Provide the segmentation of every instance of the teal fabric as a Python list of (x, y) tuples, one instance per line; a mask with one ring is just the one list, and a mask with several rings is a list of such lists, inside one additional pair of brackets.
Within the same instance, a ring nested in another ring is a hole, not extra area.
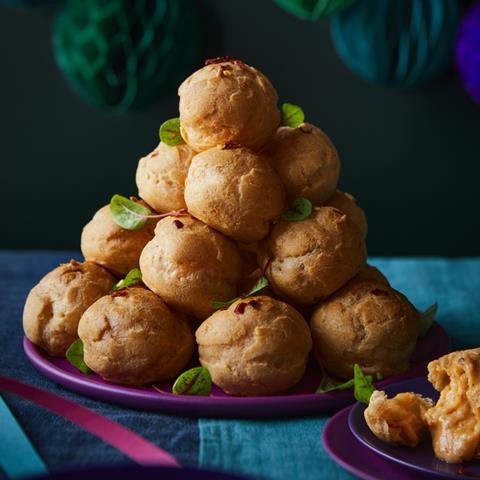
[(13, 415), (1, 396), (0, 397), (0, 466), (11, 480), (36, 475), (42, 475), (48, 473), (46, 466), (36, 450)]
[[(354, 478), (329, 459), (322, 446), (321, 439), (322, 430), (328, 417), (320, 417), (299, 419), (258, 421), (248, 420), (223, 420), (199, 419), (200, 441), (199, 466), (249, 474), (258, 477), (282, 480), (338, 479), (343, 480)], [(453, 349), (480, 346), (480, 259), (418, 259), (414, 258), (394, 259), (379, 258), (370, 261), (384, 272), (394, 287), (405, 293), (419, 309), (424, 309), (435, 301), (439, 303), (438, 321), (447, 329), (452, 339)]]
[(246, 474), (261, 478), (292, 480), (313, 479), (346, 480), (356, 478), (337, 466), (328, 456), (321, 444), (321, 435), (327, 417), (279, 421), (229, 420), (199, 419), (200, 449), (199, 466)]

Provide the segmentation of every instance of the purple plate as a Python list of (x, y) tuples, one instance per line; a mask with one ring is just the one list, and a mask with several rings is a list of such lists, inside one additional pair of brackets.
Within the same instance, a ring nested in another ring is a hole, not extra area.
[[(438, 478), (459, 479), (465, 480), (466, 476), (480, 478), (480, 460), (461, 464), (449, 464), (436, 458), (433, 451), (430, 437), (427, 435), (419, 445), (414, 448), (390, 445), (377, 438), (370, 430), (364, 419), (365, 405), (358, 403), (351, 408), (348, 420), (350, 430), (359, 442), (386, 459), (397, 463), (417, 472), (421, 472), (432, 475)], [(412, 379), (389, 386), (385, 390), (390, 398), (398, 393), (411, 391), (436, 400), (438, 399), (438, 394), (425, 377)]]
[(146, 467), (134, 466), (128, 465), (124, 466), (84, 468), (62, 472), (55, 472), (46, 476), (37, 477), (31, 480), (103, 480), (113, 478), (116, 480), (242, 480), (246, 480), (247, 477), (242, 477), (225, 473), (189, 468)]
[[(145, 410), (198, 417), (243, 418), (288, 417), (311, 415), (335, 411), (355, 401), (351, 391), (340, 391), (322, 394), (314, 393), (321, 379), (321, 373), (314, 363), (310, 364), (304, 377), (300, 383), (282, 395), (254, 397), (236, 397), (225, 394), (221, 389), (214, 387), (210, 396), (206, 397), (171, 395), (172, 382), (167, 382), (154, 386), (134, 387), (108, 383), (95, 373), (84, 375), (68, 363), (65, 359), (49, 357), (24, 337), (24, 349), (28, 358), (39, 371), (52, 380), (79, 393), (102, 400)], [(419, 341), (412, 359), (413, 368), (405, 374), (389, 378), (376, 384), (380, 388), (403, 379), (419, 376), (426, 373), (426, 364), (431, 360), (443, 355), (449, 351), (449, 338), (441, 326), (435, 323), (427, 336)]]
[(326, 424), (323, 433), (323, 446), (331, 458), (338, 464), (346, 470), (360, 478), (366, 480), (410, 480), (414, 478), (420, 480), (432, 480), (431, 476), (420, 473), (416, 473), (413, 477), (411, 469), (399, 465), (385, 459), (366, 447), (355, 438), (351, 432), (348, 423), (348, 417), (352, 407), (348, 407), (335, 414)]

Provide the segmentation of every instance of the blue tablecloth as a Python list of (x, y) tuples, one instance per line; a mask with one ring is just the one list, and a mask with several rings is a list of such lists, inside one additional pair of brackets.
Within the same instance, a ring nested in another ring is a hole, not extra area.
[[(326, 417), (317, 417), (304, 419), (265, 421), (190, 419), (137, 411), (89, 399), (63, 389), (36, 372), (25, 357), (21, 347), (22, 330), (21, 317), (24, 300), (30, 288), (46, 273), (62, 261), (80, 257), (76, 252), (0, 252), (0, 374), (9, 375), (48, 389), (92, 408), (137, 432), (177, 456), (183, 464), (247, 473), (255, 476), (276, 479), (348, 479), (352, 477), (334, 464), (326, 455), (321, 444), (321, 433)], [(439, 302), (440, 307), (438, 319), (450, 333), (454, 348), (480, 346), (480, 259), (382, 259), (371, 261), (387, 275), (393, 286), (404, 292), (421, 310), (435, 301)], [(50, 469), (99, 464), (128, 463), (128, 459), (99, 440), (70, 423), (13, 396), (6, 396), (6, 400)]]

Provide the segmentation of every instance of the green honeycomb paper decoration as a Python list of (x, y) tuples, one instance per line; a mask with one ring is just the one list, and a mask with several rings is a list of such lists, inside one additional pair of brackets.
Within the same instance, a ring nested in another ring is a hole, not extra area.
[(194, 69), (200, 60), (200, 24), (192, 0), (67, 0), (58, 11), (53, 26), (53, 49), (57, 64), (76, 92), (88, 102), (102, 109), (117, 112), (123, 112), (149, 105), (172, 91), (182, 78)]
[(277, 4), (285, 10), (301, 19), (314, 22), (323, 17), (327, 17), (353, 4), (357, 0), (275, 0)]

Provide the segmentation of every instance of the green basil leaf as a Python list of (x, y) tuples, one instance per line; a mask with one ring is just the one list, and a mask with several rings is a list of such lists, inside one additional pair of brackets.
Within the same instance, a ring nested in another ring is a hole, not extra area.
[(281, 108), (282, 110), (282, 125), (287, 126), (292, 128), (296, 128), (305, 121), (305, 117), (304, 113), (300, 106), (289, 103), (284, 103)]
[(142, 282), (142, 274), (139, 268), (134, 268), (128, 272), (124, 279), (123, 279), (118, 282), (112, 287), (111, 291), (116, 291), (126, 287), (130, 287), (138, 284)]
[(170, 146), (175, 146), (185, 142), (183, 139), (180, 132), (180, 118), (173, 118), (166, 121), (160, 126), (159, 133), (160, 141)]
[(181, 374), (176, 380), (172, 388), (172, 393), (180, 395), (192, 395), (207, 396), (211, 393), (212, 383), (211, 375), (207, 369), (203, 367), (195, 367), (188, 370)]
[(127, 198), (117, 194), (112, 197), (110, 204), (110, 210), (114, 221), (121, 227), (127, 230), (137, 230), (143, 227), (147, 221), (147, 217), (152, 214), (151, 210), (146, 207)]
[(213, 301), (212, 304), (213, 308), (217, 309), (227, 307), (232, 304), (238, 300), (242, 298), (246, 298), (253, 295), (257, 293), (269, 285), (268, 279), (263, 275), (255, 284), (247, 294), (240, 297), (236, 297), (230, 300), (226, 301)]
[(423, 337), (427, 334), (433, 323), (438, 310), (438, 303), (436, 302), (421, 313), (420, 320), (420, 332), (418, 336)]
[(352, 379), (342, 383), (335, 380), (328, 376), (329, 375), (324, 374), (321, 382), (319, 386), (316, 391), (316, 393), (326, 393), (337, 390), (346, 390), (354, 387), (354, 380)]
[[(373, 377), (370, 375), (364, 375), (359, 365), (355, 363), (354, 370), (354, 378), (351, 379), (344, 382), (341, 382), (328, 376), (327, 372), (323, 372), (322, 380), (315, 393), (326, 393), (337, 390), (347, 390), (353, 388), (355, 397), (357, 400), (368, 404), (370, 398), (375, 388), (373, 384)], [(377, 373), (377, 379), (379, 380), (384, 377)]]
[(238, 300), (240, 300), (240, 297), (236, 297), (232, 299), (227, 301), (214, 301), (212, 302), (212, 306), (214, 309), (218, 309), (230, 306), (232, 304)]
[(364, 374), (361, 368), (358, 364), (354, 364), (354, 395), (357, 401), (364, 403), (368, 405), (370, 400), (371, 396), (375, 390), (372, 377)]
[(256, 283), (248, 293), (246, 296), (251, 296), (257, 293), (268, 286), (270, 284), (269, 283), (268, 279), (264, 276), (262, 276)]
[(68, 349), (66, 353), (66, 358), (69, 362), (71, 364), (77, 368), (77, 369), (86, 374), (91, 373), (92, 370), (88, 367), (84, 361), (84, 349), (82, 340), (78, 339), (72, 343)]
[(282, 215), (282, 219), (289, 221), (300, 221), (304, 220), (310, 216), (312, 212), (313, 207), (311, 202), (307, 198), (299, 197), (293, 202), (292, 206), (288, 208), (284, 211)]

